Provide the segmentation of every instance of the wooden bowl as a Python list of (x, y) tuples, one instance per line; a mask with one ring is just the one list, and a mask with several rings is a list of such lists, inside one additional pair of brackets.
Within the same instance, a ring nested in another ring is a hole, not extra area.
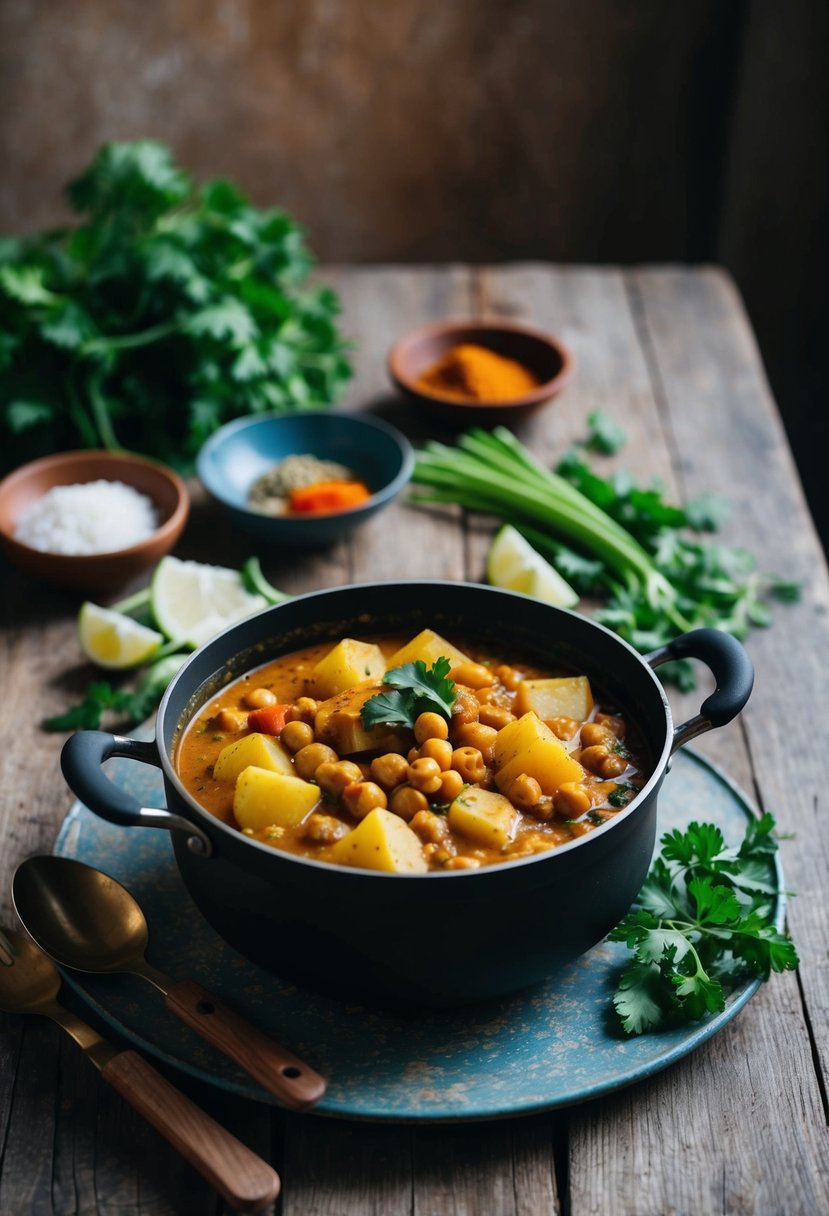
[[(571, 352), (560, 340), (551, 335), (524, 325), (502, 322), (455, 321), (429, 325), (410, 332), (396, 342), (389, 355), (388, 368), (392, 379), (398, 388), (431, 414), (452, 425), (463, 428), (469, 425), (491, 426), (501, 424), (509, 425), (539, 409), (562, 391), (571, 378), (574, 362)], [(454, 347), (466, 343), (474, 343), (519, 362), (535, 374), (540, 383), (532, 391), (507, 401), (477, 401), (468, 403), (423, 390), (416, 382), (419, 376)]]
[[(155, 564), (175, 545), (183, 530), (189, 514), (189, 497), (183, 480), (170, 468), (139, 456), (95, 450), (80, 450), (56, 454), (24, 464), (0, 482), (0, 545), (10, 561), (25, 572), (43, 581), (76, 589), (85, 593), (114, 593)], [(124, 483), (149, 497), (156, 508), (160, 524), (148, 538), (132, 546), (103, 553), (75, 555), (57, 554), (36, 549), (15, 539), (14, 532), (24, 512), (53, 487), (91, 482), (99, 479)]]

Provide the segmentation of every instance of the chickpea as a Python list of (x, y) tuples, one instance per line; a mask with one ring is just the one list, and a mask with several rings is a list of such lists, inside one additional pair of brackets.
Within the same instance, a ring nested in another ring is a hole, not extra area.
[(552, 818), (554, 811), (554, 802), (552, 797), (543, 795), (536, 804), (529, 808), (527, 808), (527, 812), (534, 818), (545, 822)]
[(314, 731), (312, 726), (304, 721), (295, 720), (286, 723), (279, 737), (281, 743), (294, 754), (309, 745), (314, 743)]
[(342, 799), (346, 808), (355, 818), (362, 819), (376, 808), (387, 809), (387, 796), (380, 786), (370, 781), (354, 781), (345, 786), (342, 792)]
[(441, 782), (440, 787), (437, 793), (437, 799), (441, 802), (446, 803), (454, 801), (461, 792), (464, 787), (464, 780), (460, 773), (453, 769), (449, 769), (441, 774)]
[(347, 785), (362, 781), (363, 774), (358, 766), (352, 762), (345, 760), (339, 760), (334, 762), (325, 762), (318, 766), (314, 773), (314, 777), (321, 789), (328, 794), (335, 796), (340, 796)]
[(522, 773), (512, 781), (506, 792), (508, 799), (519, 809), (529, 809), (537, 805), (542, 796), (542, 790), (538, 781), (534, 778)]
[(450, 839), (450, 833), (447, 823), (442, 817), (427, 809), (423, 809), (418, 812), (411, 821), (410, 826), (425, 843), (435, 845), (446, 845)]
[(248, 714), (242, 710), (225, 707), (219, 711), (216, 717), (216, 724), (222, 731), (234, 732), (243, 730), (247, 726)]
[(582, 747), (586, 748), (601, 745), (606, 748), (609, 742), (613, 737), (605, 725), (597, 722), (587, 722), (581, 727), (580, 736)]
[(621, 776), (627, 767), (627, 762), (620, 754), (611, 751), (601, 767), (600, 775), (606, 779), (611, 779)]
[(312, 743), (300, 749), (294, 756), (294, 765), (297, 775), (306, 781), (314, 777), (317, 768), (326, 763), (335, 764), (339, 759), (337, 753), (331, 748), (321, 743)]
[(427, 757), (421, 757), (409, 765), (408, 776), (409, 784), (415, 789), (429, 795), (437, 792), (441, 783), (441, 770), (437, 760)]
[(617, 715), (598, 713), (595, 720), (599, 724), (606, 727), (617, 739), (624, 739), (625, 735), (625, 720)]
[(523, 678), (522, 674), (511, 667), (507, 665), (500, 665), (495, 670), (495, 674), (502, 685), (510, 691), (516, 691)]
[(349, 830), (347, 825), (333, 816), (315, 812), (310, 815), (304, 826), (302, 834), (305, 838), (318, 843), (325, 844), (332, 843), (344, 836)]
[(501, 729), (510, 722), (515, 720), (515, 715), (509, 710), (504, 707), (493, 704), (482, 705), (479, 714), (479, 721), (484, 725), (494, 728), (496, 731)]
[(407, 785), (402, 785), (392, 792), (389, 802), (389, 810), (407, 821), (411, 820), (419, 813), (428, 809), (428, 801), (425, 794)]
[(553, 797), (553, 804), (556, 814), (563, 818), (570, 819), (578, 818), (589, 810), (592, 804), (590, 796), (584, 786), (576, 782), (564, 782), (558, 789)]
[(415, 746), (410, 748), (406, 757), (408, 764), (412, 764), (416, 760), (420, 758), (421, 754), (420, 749)]
[(268, 707), (277, 703), (277, 697), (270, 689), (263, 687), (258, 687), (248, 690), (244, 695), (243, 699), (246, 705), (252, 709)]
[(480, 706), (474, 694), (470, 690), (459, 689), (453, 707), (449, 733), (451, 737), (452, 727), (478, 720)]
[(431, 739), (448, 740), (448, 723), (440, 714), (432, 712), (426, 712), (420, 714), (414, 722), (414, 734), (417, 743), (421, 745)]
[(320, 704), (312, 698), (304, 696), (297, 699), (290, 708), (286, 711), (286, 723), (292, 721), (302, 721), (313, 725), (315, 716)]
[(579, 723), (577, 720), (563, 716), (559, 716), (546, 720), (546, 723), (556, 736), (558, 738), (563, 741), (569, 741), (574, 737), (579, 728)]
[(495, 680), (493, 673), (485, 665), (469, 661), (461, 663), (450, 669), (449, 678), (457, 683), (476, 690), (491, 686)]
[(480, 868), (481, 862), (474, 858), (466, 856), (455, 856), (447, 861), (446, 865), (446, 869), (461, 870)]
[(466, 746), (476, 748), (481, 754), (485, 762), (489, 762), (493, 759), (494, 744), (498, 732), (494, 727), (485, 725), (479, 722), (461, 724), (457, 729), (454, 741), (458, 747)]
[(459, 773), (465, 782), (480, 783), (486, 775), (487, 770), (481, 753), (477, 748), (470, 746), (460, 746), (453, 751), (452, 762), (452, 768)]
[(610, 754), (606, 746), (602, 744), (595, 744), (587, 747), (582, 750), (579, 758), (582, 765), (592, 772), (600, 776), (602, 767)]
[(583, 750), (580, 757), (581, 763), (596, 775), (609, 779), (620, 776), (625, 770), (627, 766), (627, 761), (617, 753), (609, 750), (604, 745), (594, 745)]
[(484, 705), (489, 704), (497, 698), (498, 694), (497, 690), (493, 685), (475, 690), (475, 696), (480, 705)]
[(370, 766), (370, 774), (374, 781), (387, 790), (392, 789), (406, 781), (408, 773), (408, 763), (405, 757), (397, 753), (390, 752), (372, 759)]
[(429, 758), (436, 761), (441, 771), (447, 771), (451, 766), (451, 760), (453, 748), (448, 739), (429, 738), (425, 741), (419, 750), (419, 758)]

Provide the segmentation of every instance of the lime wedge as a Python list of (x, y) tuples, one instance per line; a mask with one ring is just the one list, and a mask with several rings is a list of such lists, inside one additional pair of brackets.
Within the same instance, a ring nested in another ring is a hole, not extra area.
[(578, 604), (579, 596), (570, 585), (529, 543), (512, 525), (503, 525), (491, 543), (487, 559), (487, 579), (493, 586), (523, 593), (555, 606), (571, 608)]
[(246, 591), (238, 571), (226, 568), (165, 556), (155, 569), (151, 584), (151, 609), (156, 623), (166, 636), (180, 644), (196, 648), (230, 625), (266, 607), (268, 603), (263, 596)]
[(91, 602), (84, 602), (79, 612), (78, 621), (80, 645), (87, 658), (101, 667), (116, 670), (133, 668), (147, 662), (160, 647), (164, 640), (162, 634), (119, 612), (101, 607)]

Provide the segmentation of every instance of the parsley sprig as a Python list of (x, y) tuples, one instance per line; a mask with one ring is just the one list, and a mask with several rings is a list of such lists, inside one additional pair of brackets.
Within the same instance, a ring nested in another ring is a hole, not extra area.
[(774, 924), (775, 887), (773, 861), (776, 847), (773, 816), (767, 814), (749, 823), (740, 847), (728, 847), (717, 825), (693, 822), (685, 833), (676, 830), (663, 836), (661, 853), (654, 863), (631, 911), (610, 934), (610, 940), (626, 942), (634, 957), (620, 976), (613, 1003), (626, 1033), (636, 1034), (667, 1024), (695, 1020), (724, 1009), (726, 993), (738, 983), (752, 976), (767, 980), (771, 972), (796, 968), (799, 960), (792, 940)]
[(380, 693), (366, 701), (361, 712), (362, 725), (367, 729), (380, 724), (396, 725), (400, 724), (413, 728), (417, 717), (423, 712), (436, 712), (449, 719), (456, 696), (454, 683), (447, 678), (451, 667), (449, 658), (439, 657), (429, 669), (421, 659), (387, 671), (383, 681), (392, 689)]

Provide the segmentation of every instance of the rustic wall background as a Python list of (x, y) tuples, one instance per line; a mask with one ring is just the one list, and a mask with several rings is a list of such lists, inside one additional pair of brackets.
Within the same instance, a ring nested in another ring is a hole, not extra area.
[(60, 191), (105, 140), (153, 136), (171, 143), (179, 160), (198, 177), (230, 175), (260, 204), (282, 204), (302, 221), (321, 260), (499, 260), (517, 258), (612, 262), (716, 260), (730, 267), (745, 296), (824, 537), (829, 536), (829, 503), (822, 466), (829, 424), (823, 404), (829, 368), (827, 266), (829, 91), (829, 8), (823, 0), (696, 0), (692, 5), (650, 0), (298, 0), (169, 0), (163, 5), (131, 0), (0, 0), (0, 231), (35, 229), (66, 218)]

